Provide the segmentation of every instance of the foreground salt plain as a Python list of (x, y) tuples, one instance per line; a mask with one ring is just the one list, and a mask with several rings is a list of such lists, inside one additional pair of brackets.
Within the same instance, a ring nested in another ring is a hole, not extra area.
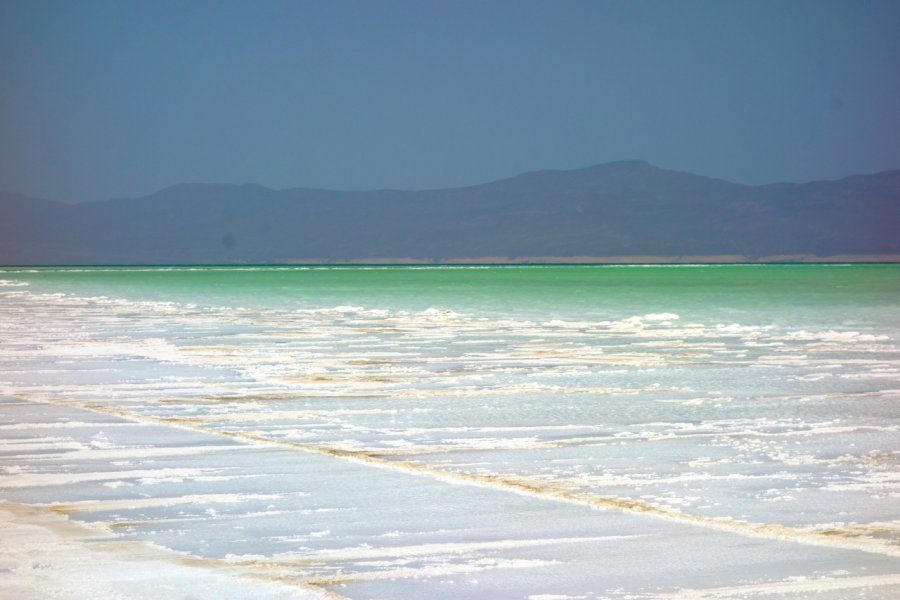
[(818, 306), (814, 318), (778, 305), (756, 314), (686, 314), (672, 298), (678, 312), (643, 312), (639, 301), (594, 313), (580, 309), (547, 316), (526, 306), (476, 311), (450, 293), (437, 307), (381, 302), (338, 305), (188, 302), (192, 295), (150, 300), (133, 293), (90, 295), (94, 288), (55, 281), (51, 273), (0, 272), (0, 528), (0, 594), (11, 598), (70, 597), (450, 598), (616, 598), (895, 597), (900, 591), (900, 435), (897, 307), (865, 302), (845, 319), (846, 306)]

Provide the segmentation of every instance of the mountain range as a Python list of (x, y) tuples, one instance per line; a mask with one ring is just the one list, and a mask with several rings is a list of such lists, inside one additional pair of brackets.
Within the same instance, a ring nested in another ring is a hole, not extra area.
[(800, 260), (900, 260), (900, 170), (807, 183), (781, 183), (752, 186), (659, 168), (642, 161), (625, 161), (572, 170), (543, 170), (476, 186), (424, 191), (335, 191), (301, 188), (274, 190), (257, 185), (179, 184), (145, 197), (69, 204), (0, 192), (0, 264), (148, 264), (438, 262), (626, 262)]

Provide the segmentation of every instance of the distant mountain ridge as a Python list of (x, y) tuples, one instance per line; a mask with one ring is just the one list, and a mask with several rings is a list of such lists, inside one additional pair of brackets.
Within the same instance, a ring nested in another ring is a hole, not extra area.
[(624, 257), (649, 257), (661, 260), (725, 256), (728, 261), (846, 256), (900, 258), (900, 170), (799, 184), (783, 183), (753, 186), (658, 168), (642, 161), (625, 161), (572, 170), (536, 171), (485, 184), (441, 190), (335, 191), (301, 188), (276, 191), (259, 185), (179, 184), (141, 198), (67, 204), (0, 192), (0, 264), (184, 264), (417, 261), (432, 262), (611, 260)]

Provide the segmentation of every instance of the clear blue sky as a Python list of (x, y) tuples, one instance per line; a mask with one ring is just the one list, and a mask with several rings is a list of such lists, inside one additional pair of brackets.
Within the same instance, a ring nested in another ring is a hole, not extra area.
[(541, 168), (573, 168), (621, 159), (644, 159), (659, 166), (748, 183), (811, 180), (900, 168), (900, 1), (542, 1), (275, 1), (211, 2), (194, 0), (98, 1), (0, 0), (0, 189), (55, 199), (81, 200), (143, 195), (179, 182), (257, 183), (276, 188), (302, 186), (338, 189), (431, 188), (473, 184)]

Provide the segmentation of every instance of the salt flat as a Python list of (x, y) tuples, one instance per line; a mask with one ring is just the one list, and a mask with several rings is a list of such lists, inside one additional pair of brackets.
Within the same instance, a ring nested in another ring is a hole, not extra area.
[(52, 592), (63, 597), (152, 597), (151, 580), (199, 597), (281, 597), (436, 598), (847, 597), (893, 597), (900, 588), (899, 439), (897, 268), (807, 266), (789, 274), (806, 284), (798, 292), (780, 270), (766, 276), (759, 267), (640, 269), (554, 267), (538, 269), (330, 269), (6, 270), (0, 301), (0, 471), (6, 596), (29, 598)]

